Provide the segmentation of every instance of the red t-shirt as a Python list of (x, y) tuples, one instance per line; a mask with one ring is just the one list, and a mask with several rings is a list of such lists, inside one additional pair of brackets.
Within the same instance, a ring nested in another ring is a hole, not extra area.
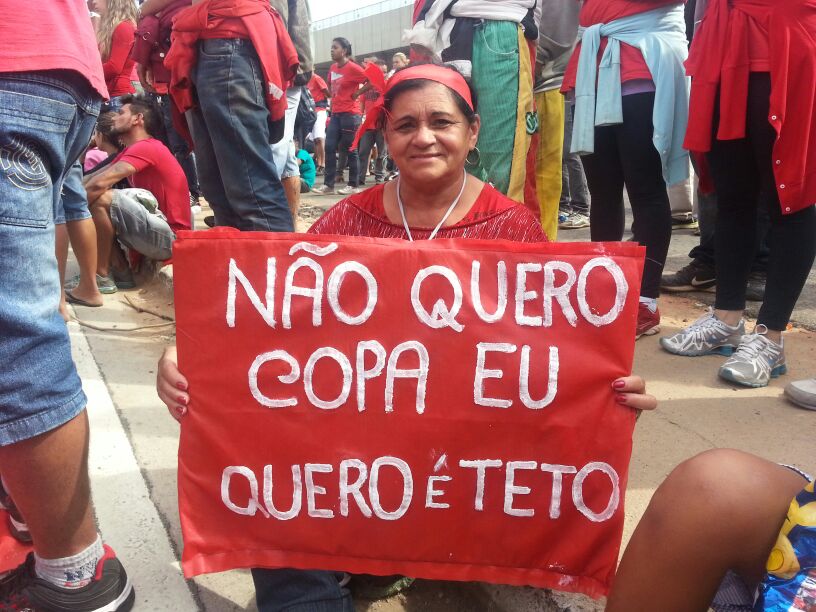
[(131, 83), (134, 72), (134, 60), (129, 56), (134, 43), (135, 25), (129, 21), (123, 21), (117, 25), (112, 34), (111, 48), (109, 56), (103, 65), (104, 74), (109, 93), (111, 97), (119, 96), (136, 92)]
[[(579, 15), (579, 22), (582, 27), (587, 27), (599, 23), (607, 23), (614, 20), (645, 12), (664, 6), (685, 3), (677, 0), (585, 0)], [(620, 46), (621, 74), (621, 82), (639, 79), (653, 79), (640, 50), (622, 42)], [(565, 92), (574, 89), (581, 46), (579, 42), (569, 61), (565, 74), (561, 91)], [(599, 53), (599, 61), (606, 47), (608, 39), (602, 38)]]
[(360, 102), (352, 99), (352, 95), (367, 79), (362, 67), (349, 60), (342, 68), (336, 64), (332, 64), (329, 73), (329, 84), (332, 97), (331, 108), (333, 113), (344, 113), (361, 114)]
[(0, 0), (0, 71), (13, 73), (52, 70), (69, 70), (80, 74), (104, 98), (108, 97), (102, 66), (87, 6), (79, 0), (39, 0), (22, 4), (17, 0)]
[(314, 100), (316, 108), (325, 108), (327, 105), (327, 97), (323, 91), (329, 87), (326, 83), (317, 73), (314, 72), (307, 86)]
[[(454, 225), (441, 228), (437, 234), (438, 239), (454, 238), (499, 239), (521, 242), (548, 242), (538, 220), (522, 205), (508, 198), (486, 183), (466, 216)], [(380, 184), (342, 200), (330, 209), (309, 229), (308, 233), (408, 239), (407, 234), (402, 224), (394, 224), (387, 217), (383, 203), (384, 185)], [(427, 239), (434, 228), (411, 228), (412, 237), (417, 240)]]
[(156, 139), (149, 138), (128, 146), (111, 163), (126, 162), (136, 168), (136, 173), (128, 179), (132, 186), (149, 190), (156, 198), (160, 208), (172, 229), (176, 232), (183, 229), (191, 229), (191, 212), (188, 187), (186, 177), (179, 163), (166, 146)]

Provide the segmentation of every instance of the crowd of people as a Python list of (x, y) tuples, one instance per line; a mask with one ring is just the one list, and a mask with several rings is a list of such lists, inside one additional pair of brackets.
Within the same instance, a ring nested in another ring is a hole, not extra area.
[[(660, 291), (714, 290), (714, 309), (678, 333), (659, 339), (664, 350), (680, 356), (722, 354), (721, 379), (755, 388), (786, 372), (783, 334), (816, 257), (816, 43), (816, 0), (415, 0), (413, 27), (404, 35), (411, 52), (356, 61), (351, 40), (334, 38), (328, 74), (314, 72), (307, 0), (88, 0), (43, 0), (20, 12), (10, 0), (0, 0), (6, 18), (0, 28), (0, 241), (7, 253), (0, 263), (0, 350), (9, 366), (0, 371), (0, 501), (11, 513), (11, 531), (34, 542), (27, 562), (0, 582), (0, 610), (130, 610), (135, 593), (123, 566), (96, 531), (87, 472), (88, 428), (84, 394), (70, 354), (67, 305), (101, 307), (107, 294), (134, 287), (140, 266), (169, 259), (177, 232), (193, 228), (193, 213), (203, 197), (214, 212), (208, 224), (246, 231), (293, 232), (302, 193), (346, 195), (310, 228), (313, 233), (428, 240), (438, 237), (555, 242), (559, 231), (588, 227), (593, 241), (622, 241), (627, 201), (633, 214), (632, 239), (646, 247), (635, 337), (660, 333)], [(608, 606), (613, 610), (649, 609), (654, 600), (665, 610), (706, 609), (730, 575), (729, 596), (746, 610), (791, 498), (806, 484), (803, 476), (747, 455), (723, 453), (700, 456), (682, 465), (661, 486), (628, 547)], [(353, 610), (344, 576), (335, 572), (254, 568), (259, 610)], [(158, 394), (178, 420), (194, 407), (171, 346), (159, 364)], [(688, 265), (673, 274), (663, 273), (673, 230), (699, 227), (700, 239)], [(620, 404), (635, 410), (655, 408), (642, 380), (633, 376), (609, 382)], [(745, 493), (732, 485), (752, 473), (757, 495), (741, 520), (724, 523), (718, 510)], [(785, 392), (798, 405), (816, 409), (816, 380), (790, 383)], [(763, 302), (755, 327), (748, 332), (743, 318), (747, 298)], [(80, 269), (76, 278), (64, 278), (70, 244)], [(699, 563), (699, 551), (715, 541), (722, 552)], [(705, 495), (720, 501), (694, 508), (693, 498)]]

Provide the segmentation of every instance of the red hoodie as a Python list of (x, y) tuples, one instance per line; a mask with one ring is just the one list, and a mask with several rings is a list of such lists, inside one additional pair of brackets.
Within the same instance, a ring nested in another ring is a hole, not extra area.
[(170, 92), (177, 108), (183, 113), (194, 106), (193, 85), (191, 77), (198, 57), (198, 41), (202, 38), (236, 38), (236, 30), (245, 31), (259, 56), (266, 88), (266, 99), (272, 122), (283, 120), (287, 106), (286, 90), (294, 78), (299, 64), (298, 56), (282, 18), (269, 4), (268, 0), (206, 0), (178, 13), (174, 21), (171, 50), (165, 59), (165, 65), (171, 72)]

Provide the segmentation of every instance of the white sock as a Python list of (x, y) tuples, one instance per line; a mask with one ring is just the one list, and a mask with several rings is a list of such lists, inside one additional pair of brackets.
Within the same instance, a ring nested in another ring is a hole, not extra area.
[(648, 308), (652, 313), (656, 312), (657, 308), (657, 298), (651, 298), (640, 296), (639, 301), (641, 303), (648, 307)]
[(101, 538), (98, 534), (95, 542), (84, 550), (72, 556), (55, 559), (44, 559), (35, 554), (35, 570), (38, 577), (61, 588), (74, 589), (83, 587), (90, 583), (95, 574), (98, 562), (104, 554), (104, 550)]

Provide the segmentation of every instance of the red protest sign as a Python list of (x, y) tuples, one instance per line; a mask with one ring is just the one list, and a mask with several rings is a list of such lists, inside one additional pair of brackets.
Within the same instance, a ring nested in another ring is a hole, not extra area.
[(183, 567), (186, 575), (252, 566), (311, 568), (530, 585), (601, 595), (608, 589), (617, 559), (634, 414), (614, 402), (611, 381), (630, 372), (643, 248), (633, 244), (524, 244), (499, 241), (432, 241), (414, 244), (399, 240), (214, 231), (182, 234), (174, 253), (179, 364), (189, 381), (192, 407), (182, 423), (179, 457), (180, 508), (184, 540)]

